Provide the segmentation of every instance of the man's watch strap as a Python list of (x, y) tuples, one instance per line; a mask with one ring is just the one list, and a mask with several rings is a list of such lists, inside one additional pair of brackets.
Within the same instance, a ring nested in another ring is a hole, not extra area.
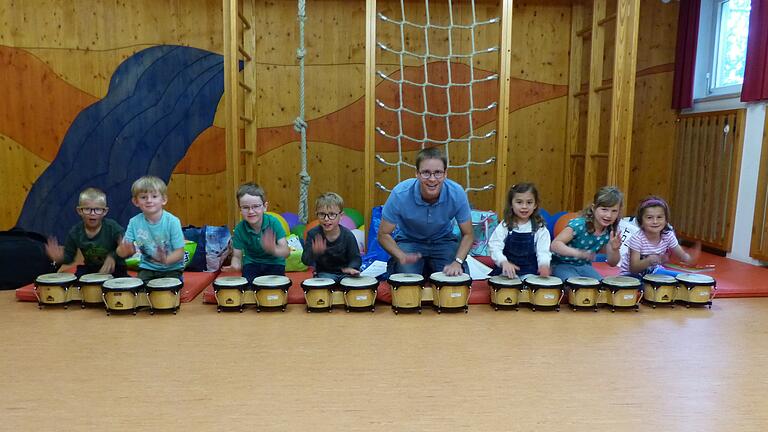
[(459, 263), (459, 264), (463, 265), (464, 261), (464, 260), (458, 257), (456, 257), (455, 260), (455, 262)]

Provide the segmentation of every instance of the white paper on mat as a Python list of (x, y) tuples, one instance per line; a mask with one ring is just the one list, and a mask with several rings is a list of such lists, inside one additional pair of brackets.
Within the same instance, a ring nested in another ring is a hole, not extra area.
[(466, 261), (468, 265), (470, 275), (473, 280), (480, 280), (489, 278), (489, 274), (492, 270), (492, 269), (471, 256), (467, 256)]
[(377, 260), (371, 263), (368, 267), (363, 270), (360, 274), (362, 276), (376, 277), (386, 272), (387, 270), (387, 262)]

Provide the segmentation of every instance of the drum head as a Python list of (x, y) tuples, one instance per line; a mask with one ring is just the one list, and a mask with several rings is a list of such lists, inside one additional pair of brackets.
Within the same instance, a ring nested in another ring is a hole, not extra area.
[(518, 277), (512, 278), (506, 276), (500, 275), (490, 277), (489, 282), (492, 285), (504, 287), (516, 287), (522, 285), (522, 281)]
[(455, 276), (448, 276), (441, 272), (435, 272), (430, 275), (430, 281), (437, 284), (448, 285), (465, 285), (471, 283), (471, 277), (465, 273)]
[(600, 282), (596, 279), (588, 277), (580, 276), (575, 277), (571, 277), (566, 280), (566, 283), (573, 286), (584, 287), (595, 287), (600, 285)]
[(36, 283), (55, 285), (67, 284), (72, 282), (77, 279), (75, 275), (71, 273), (50, 273), (41, 275), (36, 278)]
[(151, 280), (147, 284), (147, 288), (158, 289), (170, 289), (182, 286), (181, 280), (174, 278), (160, 278)]
[(379, 283), (376, 278), (365, 276), (359, 276), (357, 277), (346, 277), (341, 280), (340, 285), (346, 287), (355, 288), (364, 287), (375, 286)]
[(650, 283), (658, 285), (672, 285), (676, 283), (676, 279), (672, 276), (660, 274), (648, 274), (643, 276), (643, 280)]
[(602, 280), (603, 284), (619, 288), (633, 288), (638, 287), (642, 284), (639, 280), (633, 277), (625, 276), (616, 276), (614, 277), (607, 277)]
[(335, 280), (328, 278), (311, 278), (303, 281), (301, 285), (307, 288), (327, 288), (335, 285)]
[(535, 276), (530, 276), (525, 279), (525, 283), (528, 285), (532, 285), (542, 287), (554, 287), (562, 285), (562, 281), (560, 278), (552, 276), (537, 276), (533, 275)]
[(247, 285), (247, 279), (243, 277), (237, 276), (222, 276), (215, 279), (214, 284), (215, 285), (223, 287), (237, 287)]
[(407, 284), (419, 284), (424, 282), (424, 277), (421, 275), (413, 273), (398, 273), (390, 275), (390, 276), (388, 281), (404, 285)]
[(110, 279), (104, 282), (103, 287), (105, 289), (124, 290), (128, 290), (137, 288), (143, 286), (143, 282), (140, 278), (126, 277), (118, 278)]
[(683, 273), (676, 276), (676, 279), (681, 282), (691, 285), (715, 285), (715, 279), (711, 277), (706, 275), (696, 274), (687, 274)]
[(80, 277), (79, 280), (82, 283), (88, 284), (101, 283), (105, 282), (105, 281), (113, 278), (112, 274), (104, 273), (89, 273), (91, 274), (86, 274)]
[(252, 284), (256, 286), (265, 287), (281, 287), (285, 285), (289, 285), (292, 283), (288, 277), (280, 275), (263, 275), (265, 276), (260, 276), (253, 279)]

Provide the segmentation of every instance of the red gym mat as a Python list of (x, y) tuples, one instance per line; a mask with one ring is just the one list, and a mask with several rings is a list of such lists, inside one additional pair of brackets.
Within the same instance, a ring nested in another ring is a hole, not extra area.
[[(196, 272), (185, 272), (183, 276), (184, 278), (184, 284), (180, 294), (180, 302), (185, 303), (190, 302), (195, 298), (217, 277), (218, 273)], [(21, 301), (38, 302), (34, 292), (34, 284), (30, 284), (17, 289), (15, 293), (17, 301)], [(128, 272), (134, 277), (136, 272)]]
[[(302, 272), (287, 272), (286, 276), (290, 279), (292, 283), (288, 291), (288, 304), (305, 304), (304, 293), (301, 284), (304, 280), (314, 277), (310, 269)], [(203, 302), (210, 304), (217, 304), (212, 283), (215, 279), (214, 277), (203, 290)], [(241, 276), (240, 272), (223, 272), (216, 276)]]

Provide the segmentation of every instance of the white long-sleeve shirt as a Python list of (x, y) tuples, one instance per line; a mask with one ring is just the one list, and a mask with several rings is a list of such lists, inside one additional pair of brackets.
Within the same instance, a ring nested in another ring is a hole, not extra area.
[[(503, 252), (506, 238), (509, 233), (506, 223), (501, 221), (490, 237), (488, 245), (491, 258), (496, 265), (500, 267), (503, 263), (508, 261)], [(548, 230), (544, 225), (538, 229), (534, 235), (534, 245), (536, 252), (538, 266), (549, 266), (552, 255), (550, 249), (551, 238)], [(532, 221), (530, 220), (526, 223), (513, 228), (513, 232), (524, 233), (528, 233), (532, 232)]]

